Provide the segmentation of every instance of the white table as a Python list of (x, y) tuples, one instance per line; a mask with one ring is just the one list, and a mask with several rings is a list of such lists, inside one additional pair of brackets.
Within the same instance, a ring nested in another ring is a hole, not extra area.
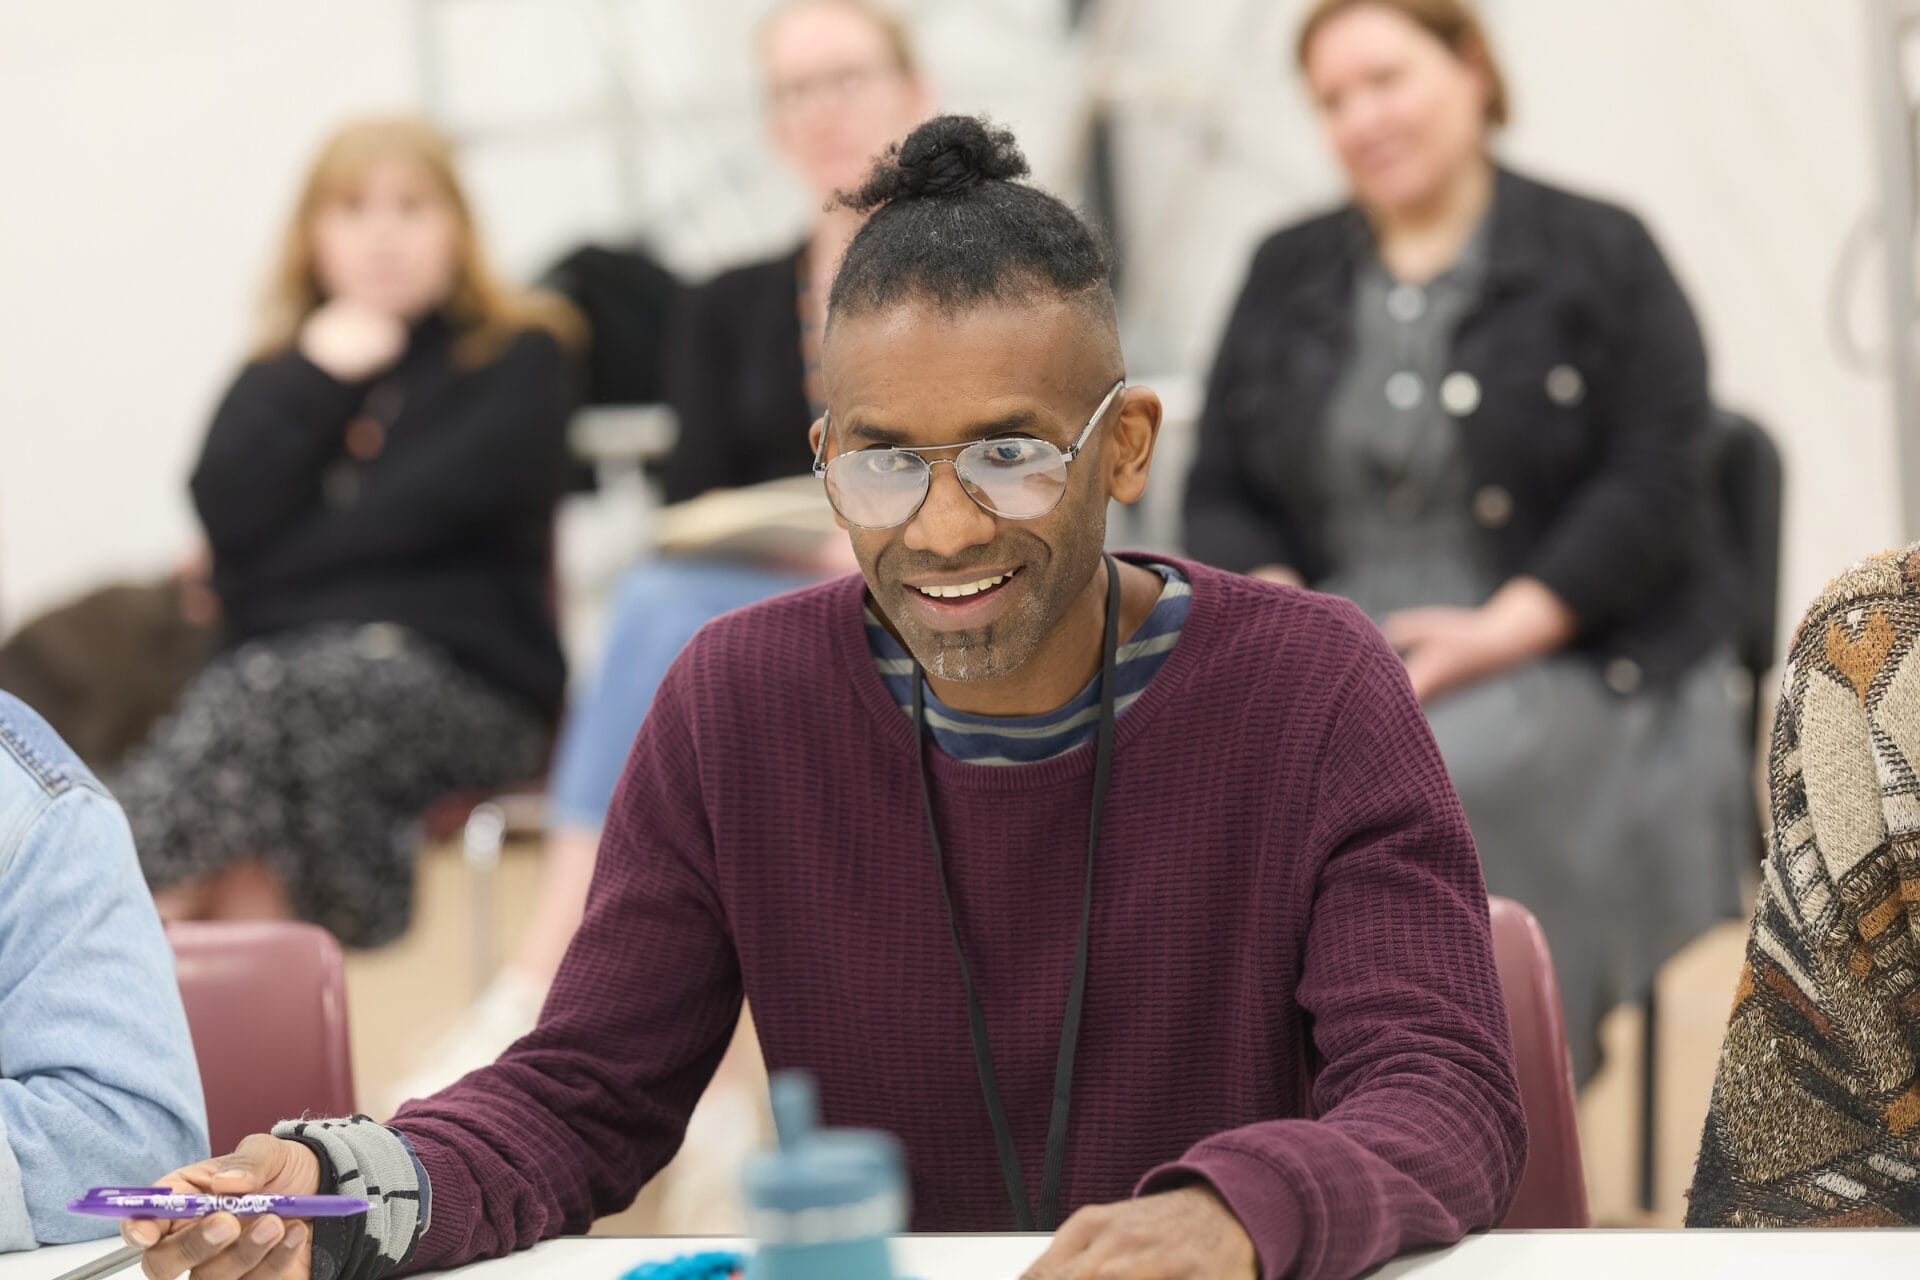
[[(1370, 1280), (1548, 1280), (1652, 1280), (1663, 1276), (1694, 1280), (1825, 1280), (1829, 1277), (1920, 1274), (1920, 1230), (1752, 1232), (1594, 1231), (1576, 1232), (1502, 1232), (1472, 1237), (1449, 1249), (1399, 1259), (1374, 1272)], [(437, 1275), (472, 1280), (615, 1280), (634, 1264), (707, 1249), (737, 1247), (738, 1241), (687, 1239), (577, 1238), (549, 1242), (527, 1252)], [(902, 1238), (895, 1254), (901, 1274), (927, 1280), (1014, 1280), (1045, 1246), (1038, 1236), (919, 1236)], [(47, 1280), (119, 1246), (117, 1240), (0, 1256), (0, 1280)], [(118, 1274), (134, 1280), (137, 1269)]]

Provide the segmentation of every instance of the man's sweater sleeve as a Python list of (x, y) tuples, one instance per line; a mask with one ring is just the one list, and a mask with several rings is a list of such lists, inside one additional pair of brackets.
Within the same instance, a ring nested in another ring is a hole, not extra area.
[(537, 1029), (492, 1064), (437, 1095), (405, 1106), (390, 1123), (412, 1142), (431, 1189), (433, 1218), (409, 1266), (427, 1270), (506, 1253), (555, 1235), (586, 1232), (595, 1218), (624, 1208), (678, 1148), (693, 1106), (709, 1081), (735, 1029), (742, 1000), (738, 964), (712, 877), (712, 847), (691, 729), (701, 647), (697, 640), (669, 671), (636, 742), (610, 809), (585, 916), (556, 980)]
[(1487, 901), (1475, 848), (1442, 761), (1398, 661), (1376, 633), (1355, 642), (1360, 651), (1328, 727), (1307, 855), (1317, 867), (1298, 993), (1319, 1061), (1313, 1081), (1310, 1119), (1279, 1119), (1230, 1130), (1199, 1142), (1180, 1161), (1152, 1172), (1140, 1187), (1146, 1193), (1202, 1178), (1220, 1194), (1253, 1237), (1265, 1280), (1343, 1280), (1414, 1246), (1454, 1241), (1468, 1231), (1496, 1224), (1510, 1201), (1525, 1162), (1526, 1134), (1502, 993), (1492, 955)]

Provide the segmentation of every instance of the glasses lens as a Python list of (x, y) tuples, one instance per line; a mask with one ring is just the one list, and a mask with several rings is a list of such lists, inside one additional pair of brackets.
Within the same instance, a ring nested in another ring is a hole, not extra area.
[(914, 514), (929, 488), (929, 467), (915, 454), (893, 449), (876, 449), (839, 454), (827, 465), (825, 483), (831, 503), (842, 517), (852, 524), (867, 528), (886, 528), (903, 522)]
[(1067, 487), (1067, 462), (1061, 451), (1049, 442), (1022, 437), (982, 441), (963, 449), (956, 461), (956, 469), (968, 493), (985, 509), (1008, 518), (1033, 518), (1046, 514), (1058, 504)]

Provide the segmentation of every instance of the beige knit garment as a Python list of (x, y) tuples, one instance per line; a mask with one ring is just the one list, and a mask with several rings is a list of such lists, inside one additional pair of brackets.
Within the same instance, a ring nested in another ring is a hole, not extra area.
[(1754, 922), (1712, 1099), (1688, 1211), (1689, 1226), (1882, 1225), (1920, 1223), (1920, 793), (1920, 546), (1865, 560), (1831, 584), (1810, 609), (1792, 642), (1770, 749), (1771, 833)]

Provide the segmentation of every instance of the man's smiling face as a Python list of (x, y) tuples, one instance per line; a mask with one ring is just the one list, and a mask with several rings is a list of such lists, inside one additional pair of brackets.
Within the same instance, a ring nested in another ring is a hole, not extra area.
[[(1028, 436), (1068, 449), (1121, 372), (1116, 346), (1085, 308), (1061, 298), (979, 305), (951, 312), (914, 299), (874, 312), (835, 318), (822, 357), (832, 424), (824, 454), (887, 446), (950, 445), (1003, 436)], [(907, 648), (935, 678), (954, 681), (990, 680), (1013, 673), (1033, 658), (1092, 581), (1102, 560), (1108, 499), (1103, 422), (1068, 471), (1065, 494), (1048, 514), (1027, 520), (997, 517), (967, 496), (952, 466), (935, 465), (925, 502), (910, 520), (888, 529), (848, 529), (873, 600)]]

